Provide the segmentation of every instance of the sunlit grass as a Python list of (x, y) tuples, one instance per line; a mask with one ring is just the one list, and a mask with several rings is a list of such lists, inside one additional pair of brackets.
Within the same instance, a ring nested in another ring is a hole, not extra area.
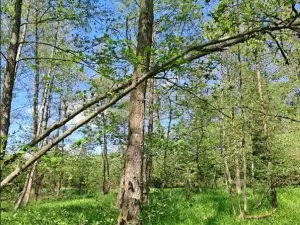
[[(210, 190), (194, 191), (188, 201), (186, 199), (186, 190), (182, 189), (171, 189), (163, 191), (155, 190), (152, 191), (150, 204), (143, 209), (142, 218), (145, 225), (209, 225), (220, 224), (229, 225), (236, 224), (259, 225), (269, 224), (282, 225), (300, 225), (300, 188), (286, 188), (278, 190), (278, 199), (280, 205), (274, 215), (263, 219), (242, 220), (238, 217), (239, 213), (239, 204), (242, 208), (242, 203), (236, 197), (228, 198), (228, 194), (223, 190)], [(70, 195), (59, 198), (54, 197), (31, 203), (27, 208), (14, 212), (8, 207), (6, 212), (2, 212), (1, 224), (14, 225), (85, 225), (89, 224), (94, 225), (98, 224), (105, 225), (115, 225), (118, 215), (118, 211), (115, 207), (116, 192), (106, 196), (98, 195), (89, 196), (85, 195)], [(267, 200), (260, 209), (254, 211), (254, 206), (260, 199), (260, 195), (257, 193), (255, 199), (249, 190), (249, 213), (253, 215), (262, 214), (272, 211)]]

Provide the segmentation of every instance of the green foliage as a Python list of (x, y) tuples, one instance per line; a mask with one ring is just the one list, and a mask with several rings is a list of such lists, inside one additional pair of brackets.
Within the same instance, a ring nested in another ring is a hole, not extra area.
[(115, 194), (107, 196), (100, 196), (96, 198), (77, 196), (72, 193), (72, 199), (68, 198), (63, 198), (57, 199), (53, 198), (41, 200), (40, 202), (31, 205), (27, 208), (10, 214), (4, 213), (1, 222), (4, 224), (29, 225), (38, 225), (42, 224), (49, 225), (88, 225), (86, 224), (95, 225), (110, 225), (115, 224), (115, 219), (118, 213), (113, 207), (113, 199), (115, 198)]
[[(300, 219), (298, 211), (299, 207), (300, 192), (298, 188), (285, 188), (278, 191), (279, 202), (281, 202), (280, 207), (273, 216), (258, 220), (248, 220), (244, 221), (238, 218), (232, 207), (234, 199), (230, 200), (225, 191), (219, 190), (194, 190), (189, 201), (185, 200), (185, 193), (184, 189), (152, 190), (151, 193), (150, 203), (144, 207), (141, 217), (145, 225), (167, 225), (171, 224), (178, 225), (186, 225), (241, 224), (255, 225), (268, 224), (297, 224)], [(50, 225), (114, 225), (119, 211), (114, 208), (116, 192), (105, 196), (101, 195), (76, 195), (70, 191), (66, 191), (61, 198), (48, 198), (32, 204), (27, 208), (16, 212), (10, 211), (2, 212), (1, 223), (7, 225), (11, 224), (20, 225), (39, 225), (41, 224)], [(250, 214), (255, 215), (263, 214), (271, 210), (266, 202), (260, 210), (252, 210), (259, 199), (258, 197), (254, 198), (251, 194), (249, 197)], [(6, 203), (5, 207), (9, 207)]]

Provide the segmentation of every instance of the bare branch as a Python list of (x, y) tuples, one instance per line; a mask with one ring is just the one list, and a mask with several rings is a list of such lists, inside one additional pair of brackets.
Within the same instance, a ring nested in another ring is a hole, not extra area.
[(256, 112), (257, 112), (263, 115), (276, 118), (289, 120), (293, 122), (297, 122), (300, 123), (300, 120), (298, 120), (294, 118), (289, 117), (284, 115), (277, 115), (267, 114), (259, 110), (251, 108), (247, 106), (241, 106), (241, 108)]
[(7, 63), (8, 61), (8, 60), (5, 55), (5, 53), (4, 55), (1, 51), (0, 53), (4, 58), (6, 61)]
[(287, 56), (286, 56), (285, 52), (280, 44), (277, 40), (276, 38), (271, 32), (267, 32), (267, 34), (269, 34), (276, 44), (280, 51), (282, 55), (285, 60), (286, 64), (289, 65), (289, 61)]

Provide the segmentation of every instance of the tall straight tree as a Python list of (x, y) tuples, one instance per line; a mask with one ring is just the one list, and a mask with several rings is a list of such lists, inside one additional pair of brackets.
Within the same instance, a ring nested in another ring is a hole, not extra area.
[[(38, 61), (39, 53), (39, 48), (38, 42), (39, 44), (38, 31), (38, 10), (36, 7), (35, 14), (35, 22), (36, 20), (35, 27), (35, 60), (34, 67), (35, 73), (34, 77), (34, 81), (33, 108), (33, 137), (35, 137), (38, 135), (39, 125), (39, 117), (38, 113), (39, 99), (39, 83), (40, 78), (39, 59)], [(30, 169), (26, 178), (26, 180), (24, 184), (23, 190), (15, 206), (15, 209), (18, 209), (22, 203), (25, 207), (29, 204), (30, 194), (34, 180), (37, 168), (37, 160)]]
[(242, 216), (246, 214), (248, 210), (247, 191), (247, 158), (246, 151), (245, 122), (245, 113), (243, 107), (242, 109), (242, 105), (244, 101), (243, 82), (242, 65), (241, 56), (240, 47), (238, 44), (238, 57), (239, 73), (238, 71), (239, 77), (239, 84), (240, 100), (239, 98), (241, 110), (242, 128), (242, 137), (241, 144), (243, 167), (243, 197), (244, 201), (243, 212)]
[(105, 111), (102, 115), (103, 130), (103, 134), (102, 157), (102, 174), (103, 178), (102, 191), (104, 195), (108, 194), (109, 192), (110, 187), (109, 182), (109, 168), (107, 143), (107, 127)]
[(257, 84), (260, 101), (261, 111), (263, 115), (263, 124), (264, 138), (265, 144), (264, 142), (265, 148), (265, 152), (268, 165), (268, 173), (270, 195), (270, 199), (272, 208), (277, 208), (278, 206), (277, 196), (276, 189), (274, 184), (272, 166), (269, 143), (269, 136), (268, 123), (266, 119), (266, 114), (267, 114), (266, 110), (265, 97), (263, 91), (262, 80), (259, 64), (257, 61), (256, 66)]
[[(131, 92), (130, 99), (131, 106), (130, 111), (128, 142), (125, 158), (124, 179), (123, 187), (120, 190), (122, 198), (120, 206), (120, 215), (118, 220), (118, 224), (121, 225), (129, 224), (140, 225), (141, 223), (139, 216), (140, 214), (140, 202), (142, 198), (142, 154), (143, 138), (144, 116), (145, 110), (144, 103), (145, 99), (146, 83), (142, 82)], [(149, 69), (151, 52), (153, 25), (153, 0), (140, 0), (140, 9), (138, 31), (136, 56), (142, 59), (140, 63), (135, 66), (133, 82), (137, 82)]]
[[(228, 153), (228, 149), (226, 143), (226, 128), (225, 123), (226, 123), (224, 114), (222, 114), (221, 117), (221, 136), (222, 155), (224, 167), (225, 180), (229, 195), (231, 196), (232, 190), (232, 180), (230, 171), (227, 158)], [(226, 85), (226, 75), (228, 74), (222, 73), (221, 74), (221, 89), (220, 104), (222, 108), (225, 108), (224, 100), (225, 96), (224, 91), (225, 93)]]
[(0, 158), (4, 157), (5, 153), (6, 146), (7, 140), (7, 136), (9, 131), (11, 106), (13, 93), (13, 89), (15, 81), (15, 74), (17, 62), (18, 49), (19, 45), (19, 39), (21, 22), (22, 6), (22, 0), (16, 0), (14, 7), (14, 16), (12, 19), (10, 42), (9, 46), (7, 50), (7, 62), (4, 74), (4, 78), (3, 91), (2, 101), (0, 105), (0, 116), (1, 114), (0, 123)]

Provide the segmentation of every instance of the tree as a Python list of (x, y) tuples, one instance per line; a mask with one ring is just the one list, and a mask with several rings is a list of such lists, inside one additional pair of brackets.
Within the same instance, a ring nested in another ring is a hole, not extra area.
[(7, 55), (6, 59), (7, 61), (4, 76), (4, 81), (0, 109), (0, 113), (1, 117), (0, 122), (0, 157), (1, 161), (4, 158), (7, 141), (7, 139), (10, 123), (11, 103), (12, 105), (13, 90), (15, 82), (16, 70), (18, 52), (21, 20), (22, 8), (22, 0), (16, 0), (14, 6), (14, 15), (12, 19), (11, 33), (10, 38), (10, 42), (9, 46), (7, 50)]
[[(133, 224), (137, 225), (141, 224), (139, 216), (140, 214), (140, 202), (142, 199), (142, 185), (143, 181), (142, 176), (142, 152), (143, 140), (145, 100), (146, 83), (144, 82), (135, 87), (137, 88), (131, 92), (130, 99), (130, 114), (129, 125), (128, 144), (125, 158), (124, 177), (123, 186), (120, 191), (121, 193), (122, 199), (120, 203), (120, 215), (118, 221), (118, 225)], [(136, 65), (133, 77), (134, 82), (138, 81), (149, 70), (151, 51), (153, 24), (153, 0), (140, 0), (140, 7), (139, 24), (138, 31), (136, 57), (141, 59), (140, 65)]]

